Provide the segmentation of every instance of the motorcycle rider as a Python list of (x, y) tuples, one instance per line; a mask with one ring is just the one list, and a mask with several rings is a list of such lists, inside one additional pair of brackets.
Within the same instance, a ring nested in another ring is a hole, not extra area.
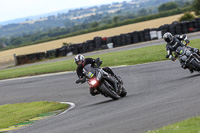
[[(95, 59), (91, 58), (85, 58), (83, 55), (79, 54), (75, 56), (75, 60), (74, 58), (76, 65), (77, 63), (77, 68), (76, 72), (79, 79), (75, 82), (77, 83), (81, 82), (82, 83), (86, 82), (86, 79), (84, 74), (83, 71), (84, 66), (89, 65), (87, 64), (92, 64), (90, 65), (95, 66), (95, 64), (98, 64), (100, 66), (102, 63), (103, 62), (98, 59), (100, 58)], [(116, 76), (112, 70), (108, 67), (101, 68), (104, 70), (104, 71), (112, 75), (120, 82), (122, 82), (120, 77)], [(100, 93), (95, 89), (90, 87), (90, 93), (93, 97), (94, 96), (98, 94)]]
[[(181, 47), (185, 46), (189, 48), (190, 48), (191, 51), (196, 52), (199, 56), (200, 54), (200, 53), (199, 49), (190, 47), (188, 45), (190, 42), (187, 37), (186, 35), (177, 35), (173, 36), (170, 32), (166, 32), (163, 36), (164, 40), (167, 42), (166, 47), (166, 49), (167, 53), (166, 58), (172, 59), (170, 60), (175, 61), (177, 57), (177, 55), (175, 55), (175, 58), (172, 53), (172, 52), (176, 52), (176, 49), (181, 46)], [(191, 69), (184, 65), (184, 63), (183, 63), (179, 60), (181, 64), (181, 67), (185, 69), (188, 68), (191, 73), (193, 73), (193, 69)], [(183, 40), (184, 42), (185, 40), (186, 44), (182, 43)]]

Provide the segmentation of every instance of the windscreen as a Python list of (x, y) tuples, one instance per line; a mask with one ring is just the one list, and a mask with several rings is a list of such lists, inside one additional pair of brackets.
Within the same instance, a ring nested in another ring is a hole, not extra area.
[(181, 55), (184, 54), (185, 49), (182, 47), (178, 47), (176, 51), (177, 53)]
[(91, 64), (86, 65), (83, 69), (83, 71), (86, 76), (86, 77), (91, 78), (94, 76), (95, 76), (95, 68), (92, 67)]

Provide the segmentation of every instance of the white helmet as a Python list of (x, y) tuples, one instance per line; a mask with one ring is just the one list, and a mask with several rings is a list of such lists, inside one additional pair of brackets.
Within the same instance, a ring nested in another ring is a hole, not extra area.
[(82, 64), (85, 60), (84, 56), (80, 54), (79, 54), (75, 56), (75, 61), (77, 65), (78, 65)]
[(173, 36), (170, 32), (166, 32), (163, 36), (164, 40), (168, 43), (172, 43), (173, 41)]

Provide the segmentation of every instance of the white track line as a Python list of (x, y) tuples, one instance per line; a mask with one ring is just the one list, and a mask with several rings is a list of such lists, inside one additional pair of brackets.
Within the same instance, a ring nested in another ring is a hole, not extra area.
[[(52, 76), (66, 74), (75, 73), (75, 71), (70, 71), (66, 72), (62, 72), (56, 73), (45, 74), (33, 76), (27, 76), (29, 77), (25, 76), (27, 77), (14, 78), (10, 79), (0, 80), (0, 82), (9, 81), (19, 80), (33, 78), (44, 77), (48, 76)], [(145, 65), (155, 63), (166, 62), (166, 60), (164, 61), (153, 62), (140, 64), (132, 65), (127, 65), (115, 66), (109, 68), (119, 68), (123, 67), (136, 66)]]
[(63, 112), (57, 115), (58, 116), (68, 112), (70, 110), (74, 108), (75, 106), (75, 104), (70, 102), (59, 102), (65, 104), (69, 104), (70, 106), (71, 107), (67, 109)]

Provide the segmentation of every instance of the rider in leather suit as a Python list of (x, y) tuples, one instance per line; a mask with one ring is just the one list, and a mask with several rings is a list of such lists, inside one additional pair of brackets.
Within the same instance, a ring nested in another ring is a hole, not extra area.
[[(187, 46), (189, 48), (190, 48), (191, 51), (195, 52), (200, 55), (200, 53), (199, 49), (190, 47), (186, 45), (188, 45), (190, 42), (187, 37), (186, 35), (180, 36), (182, 35), (176, 35), (174, 36), (170, 33), (168, 32), (164, 34), (163, 37), (166, 42), (167, 42), (166, 47), (166, 48), (168, 55), (167, 53), (166, 58), (168, 58), (172, 60), (173, 61), (175, 61), (177, 57), (177, 56), (174, 57), (172, 53), (173, 52), (175, 52), (177, 48), (181, 46), (184, 47), (182, 46)], [(182, 68), (186, 69), (187, 67), (185, 66), (183, 66), (185, 65), (181, 62), (180, 61)], [(193, 70), (189, 68), (187, 69), (189, 69), (192, 74), (193, 72)], [(186, 44), (182, 43), (183, 40), (184, 42), (185, 40)]]
[[(77, 65), (77, 71), (76, 69), (77, 76), (80, 78), (75, 82), (77, 83), (81, 82), (82, 83), (86, 82), (85, 75), (83, 74), (83, 70), (84, 66), (89, 65), (87, 64), (91, 64), (93, 66), (98, 63), (100, 66), (102, 63), (103, 62), (98, 59), (100, 58), (95, 59), (89, 58), (85, 58), (83, 55), (79, 54), (75, 56), (75, 62)], [(104, 70), (104, 71), (112, 75), (120, 82), (121, 82), (121, 78), (115, 75), (113, 71), (108, 67), (101, 68)], [(90, 93), (93, 97), (94, 96), (98, 94), (100, 93), (95, 89), (94, 88), (90, 88)]]

